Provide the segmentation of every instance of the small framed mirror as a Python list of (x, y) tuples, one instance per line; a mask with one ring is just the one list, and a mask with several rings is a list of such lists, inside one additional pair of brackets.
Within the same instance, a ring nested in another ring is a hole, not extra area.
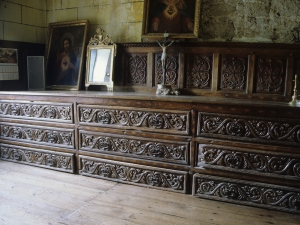
[(114, 60), (116, 53), (116, 45), (112, 43), (111, 39), (108, 35), (103, 39), (103, 29), (97, 29), (97, 35), (92, 37), (87, 47), (87, 53), (86, 76), (85, 87), (87, 91), (90, 85), (102, 85), (107, 87), (107, 91), (113, 91)]

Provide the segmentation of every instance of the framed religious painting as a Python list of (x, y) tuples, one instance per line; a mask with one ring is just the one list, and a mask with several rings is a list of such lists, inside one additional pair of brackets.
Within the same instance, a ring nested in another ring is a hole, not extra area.
[(166, 32), (170, 38), (198, 38), (199, 29), (200, 11), (201, 0), (144, 0), (144, 7), (142, 29), (142, 38), (156, 38), (163, 37)]
[(79, 90), (81, 82), (85, 60), (85, 55), (87, 42), (87, 38), (88, 20), (81, 20), (77, 21), (73, 21), (50, 23), (48, 29), (48, 37), (46, 45), (45, 62), (46, 60), (46, 88), (49, 89), (75, 90)]

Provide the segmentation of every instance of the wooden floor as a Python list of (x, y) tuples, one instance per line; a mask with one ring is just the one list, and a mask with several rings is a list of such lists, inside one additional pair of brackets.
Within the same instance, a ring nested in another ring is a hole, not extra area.
[(0, 160), (0, 224), (9, 225), (16, 225), (69, 224), (100, 225), (104, 224), (115, 225), (152, 224), (150, 225), (177, 224), (210, 225), (214, 224), (231, 225), (278, 224), (283, 225), (300, 224), (300, 215), (286, 213), (207, 200), (197, 198), (187, 195), (117, 183), (108, 181), (44, 169)]

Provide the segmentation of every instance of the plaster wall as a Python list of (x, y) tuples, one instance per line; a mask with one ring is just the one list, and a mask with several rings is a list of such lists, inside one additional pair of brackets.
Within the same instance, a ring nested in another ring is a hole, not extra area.
[(45, 43), (47, 27), (46, 22), (46, 0), (0, 0), (0, 40), (5, 40), (26, 42), (37, 43)]
[[(45, 43), (47, 38), (47, 31), (48, 23), (75, 20), (88, 19), (90, 22), (89, 37), (94, 35), (96, 28), (100, 27), (106, 31), (112, 37), (114, 42), (137, 42), (141, 41), (141, 35), (144, 0), (0, 0), (0, 40), (11, 40), (38, 43)], [(201, 4), (199, 41), (223, 41), (246, 42), (263, 42), (286, 43), (294, 43), (296, 39), (292, 31), (295, 28), (300, 28), (300, 0), (202, 0)]]

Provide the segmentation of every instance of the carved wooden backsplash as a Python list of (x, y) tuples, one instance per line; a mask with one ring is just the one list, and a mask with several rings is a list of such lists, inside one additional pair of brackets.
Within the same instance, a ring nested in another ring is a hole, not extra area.
[[(294, 83), (293, 82), (295, 74), (300, 74), (300, 45), (277, 44), (263, 43), (221, 43), (213, 42), (209, 43), (201, 42), (178, 42), (167, 48), (166, 73), (166, 83), (172, 86), (173, 89), (179, 89), (180, 93), (185, 94), (226, 97), (255, 99), (262, 100), (285, 101), (290, 101), (293, 94)], [(162, 72), (161, 59), (161, 49), (157, 43), (126, 43), (118, 45), (119, 51), (115, 78), (116, 90), (129, 90), (149, 92), (155, 92), (157, 84), (161, 83)], [(298, 88), (300, 88), (300, 79), (298, 79)]]

